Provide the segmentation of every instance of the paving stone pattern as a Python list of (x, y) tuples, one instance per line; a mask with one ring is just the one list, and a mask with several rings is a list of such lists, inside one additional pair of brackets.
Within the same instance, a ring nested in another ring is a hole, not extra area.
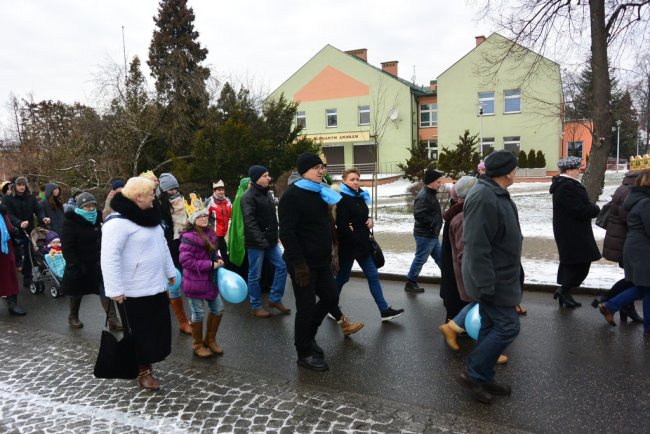
[(0, 333), (0, 433), (110, 432), (115, 433), (199, 433), (210, 432), (237, 433), (260, 432), (278, 433), (447, 432), (514, 432), (503, 428), (447, 414), (437, 414), (431, 411), (371, 397), (276, 382), (251, 374), (224, 368), (203, 369), (176, 361), (160, 363), (154, 367), (164, 387), (155, 393), (139, 390), (134, 381), (94, 379), (92, 372), (97, 347), (86, 347), (54, 333), (24, 329), (18, 326), (4, 324)]

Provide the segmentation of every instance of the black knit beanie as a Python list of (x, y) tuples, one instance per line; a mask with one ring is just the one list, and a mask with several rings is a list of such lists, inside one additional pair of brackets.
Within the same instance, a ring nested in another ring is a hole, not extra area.
[(424, 179), (423, 180), (425, 185), (427, 185), (443, 176), (443, 174), (435, 169), (430, 168), (425, 171)]
[(485, 175), (489, 177), (494, 177), (503, 176), (508, 174), (517, 167), (518, 162), (516, 156), (510, 151), (504, 149), (493, 152), (485, 158), (485, 168), (486, 170)]
[(296, 162), (296, 167), (299, 174), (301, 175), (303, 174), (313, 167), (324, 163), (319, 156), (313, 153), (306, 152), (299, 155)]
[(263, 174), (268, 172), (268, 169), (266, 167), (259, 165), (254, 165), (249, 168), (248, 172), (251, 182), (252, 183), (256, 183)]

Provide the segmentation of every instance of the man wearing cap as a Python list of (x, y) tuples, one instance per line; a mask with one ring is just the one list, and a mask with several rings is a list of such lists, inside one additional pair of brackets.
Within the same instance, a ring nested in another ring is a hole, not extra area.
[(248, 255), (249, 267), (248, 282), (250, 303), (253, 316), (260, 318), (267, 318), (271, 316), (270, 312), (262, 308), (260, 278), (261, 278), (263, 261), (267, 259), (275, 268), (274, 278), (269, 297), (269, 307), (277, 309), (281, 314), (289, 314), (291, 310), (283, 305), (282, 300), (286, 282), (287, 268), (282, 258), (282, 253), (279, 246), (278, 231), (278, 223), (274, 199), (269, 189), (271, 178), (266, 167), (259, 165), (253, 165), (248, 170), (251, 186), (241, 198), (241, 207), (244, 223), (244, 237)]
[[(34, 227), (33, 220), (35, 215), (39, 222), (43, 222), (46, 225), (50, 223), (50, 219), (45, 216), (44, 212), (30, 191), (26, 177), (21, 176), (16, 179), (13, 190), (13, 195), (4, 198), (3, 203), (7, 208), (7, 212), (12, 225), (17, 228), (21, 229), (16, 241), (21, 248), (21, 252), (17, 252), (17, 257), (22, 257), (22, 265), (23, 285), (26, 287), (32, 283), (32, 267), (29, 258), (29, 235)], [(20, 258), (16, 261), (21, 262)]]
[(499, 357), (519, 333), (519, 316), (515, 307), (521, 300), (520, 266), (523, 236), (521, 232), (516, 205), (511, 199), (507, 189), (514, 182), (517, 166), (517, 158), (511, 151), (499, 150), (489, 155), (485, 160), (486, 172), (471, 189), (464, 203), (462, 278), (467, 294), (479, 303), (481, 327), (475, 349), (469, 356), (464, 370), (457, 379), (465, 387), (469, 388), (475, 398), (486, 405), (492, 403), (495, 395), (511, 395), (511, 386), (494, 382), (495, 366)]
[(281, 197), (279, 205), (280, 235), (284, 248), (284, 258), (288, 265), (296, 301), (296, 311), (294, 343), (298, 354), (297, 365), (316, 371), (323, 371), (328, 369), (322, 349), (317, 345), (315, 338), (318, 329), (327, 313), (337, 308), (338, 302), (338, 293), (331, 267), (333, 237), (329, 214), (329, 206), (335, 205), (342, 196), (322, 183), (322, 178), (324, 171), (322, 160), (315, 154), (307, 152), (300, 155), (297, 160), (296, 167), (302, 178), (290, 185)]
[(413, 293), (422, 293), (425, 289), (418, 286), (417, 280), (423, 266), (430, 255), (440, 268), (440, 258), (441, 246), (438, 238), (442, 227), (442, 216), (440, 204), (436, 196), (438, 188), (442, 185), (442, 173), (429, 167), (425, 173), (423, 180), (424, 186), (417, 195), (414, 202), (414, 228), (413, 232), (416, 244), (416, 252), (410, 268), (404, 290)]
[(226, 237), (232, 212), (232, 206), (230, 201), (225, 195), (225, 186), (224, 181), (220, 180), (213, 184), (213, 194), (206, 202), (206, 207), (208, 210), (211, 226), (216, 233), (218, 241), (218, 246), (219, 252), (225, 264), (228, 264), (228, 259)]

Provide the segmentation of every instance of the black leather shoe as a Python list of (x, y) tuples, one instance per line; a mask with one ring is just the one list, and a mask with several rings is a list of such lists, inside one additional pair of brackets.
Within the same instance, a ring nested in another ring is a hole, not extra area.
[(9, 312), (11, 315), (18, 316), (24, 316), (26, 315), (26, 311), (17, 306), (13, 307), (11, 307), (9, 308)]
[(405, 285), (404, 289), (406, 292), (415, 293), (422, 293), (425, 291), (424, 288), (418, 286), (417, 283), (413, 282), (407, 281)]
[(509, 385), (501, 383), (491, 382), (493, 383), (486, 383), (482, 386), (490, 393), (494, 395), (505, 396), (510, 396), (512, 391), (511, 387)]
[(633, 303), (622, 308), (621, 308), (619, 312), (622, 322), (624, 322), (629, 318), (636, 323), (643, 323), (643, 319), (637, 312)]
[(494, 400), (494, 396), (482, 385), (474, 382), (470, 378), (466, 371), (462, 371), (456, 379), (462, 386), (469, 389), (474, 398), (480, 402), (488, 405), (492, 404)]
[(298, 358), (297, 363), (299, 366), (315, 371), (325, 371), (329, 369), (329, 367), (323, 358), (313, 354), (306, 357)]

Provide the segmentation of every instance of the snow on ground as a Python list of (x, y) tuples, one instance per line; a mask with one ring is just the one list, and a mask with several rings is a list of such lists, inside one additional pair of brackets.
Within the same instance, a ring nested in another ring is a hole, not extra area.
[[(552, 198), (549, 193), (550, 181), (539, 183), (516, 183), (508, 189), (517, 206), (523, 234), (525, 238), (536, 238), (549, 240), (554, 249), (552, 222)], [(378, 186), (379, 206), (379, 214), (375, 229), (378, 234), (385, 233), (404, 237), (412, 240), (413, 217), (406, 209), (408, 197), (406, 191), (410, 183), (404, 180)], [(533, 258), (532, 252), (524, 251), (522, 261), (526, 274), (526, 282), (556, 285), (557, 262)], [(610, 288), (613, 282), (623, 277), (623, 273), (617, 264), (602, 259), (593, 263), (589, 274), (583, 286), (598, 288)], [(389, 245), (382, 245), (387, 264), (380, 270), (387, 273), (406, 274), (413, 258), (413, 252), (404, 252), (398, 248), (393, 248)], [(601, 206), (608, 202), (624, 176), (624, 172), (607, 171), (604, 190), (597, 205)], [(441, 276), (438, 268), (431, 259), (424, 267), (422, 272), (422, 276)], [(604, 238), (605, 230), (593, 225), (595, 238), (600, 241)], [(359, 269), (355, 262), (355, 269)]]

